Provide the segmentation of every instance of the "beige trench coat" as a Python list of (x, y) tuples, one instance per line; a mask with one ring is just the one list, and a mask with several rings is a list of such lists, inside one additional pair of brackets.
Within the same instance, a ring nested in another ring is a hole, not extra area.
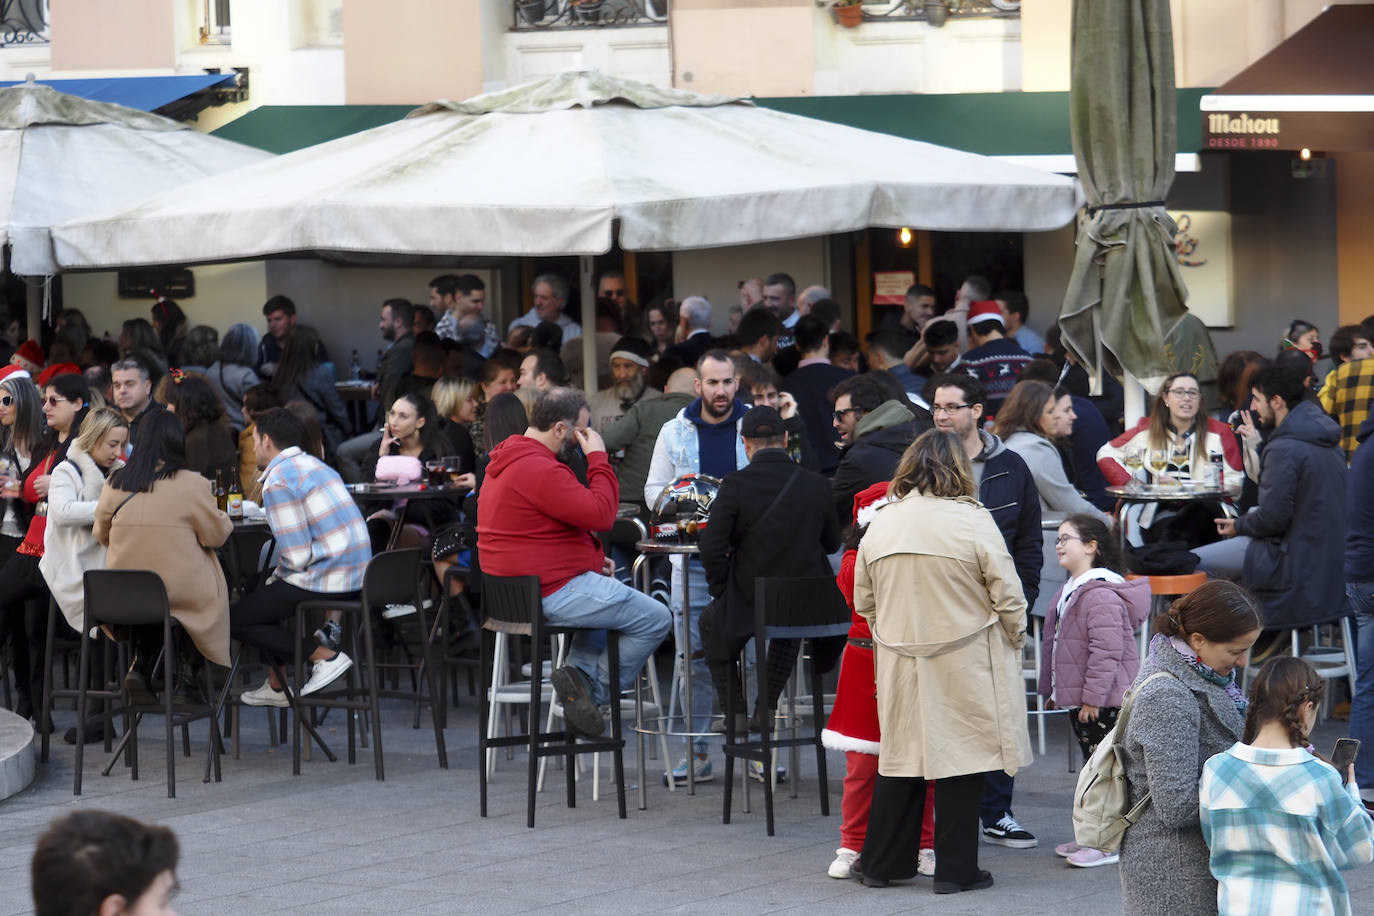
[(158, 573), (164, 584), (173, 616), (185, 629), (204, 658), (221, 666), (229, 665), (229, 621), (227, 584), (214, 550), (224, 544), (233, 529), (227, 514), (217, 509), (208, 480), (185, 469), (168, 479), (157, 481), (151, 491), (137, 494), (125, 504), (128, 493), (107, 484), (96, 507), (93, 531), (97, 540), (107, 546), (106, 569), (146, 569)]
[(886, 776), (934, 779), (998, 770), (1012, 774), (1032, 761), (1020, 651), (1026, 637), (1026, 606), (1014, 563), (990, 514), (973, 499), (939, 499), (913, 493), (879, 510), (859, 547), (855, 575), (855, 608), (868, 620), (875, 643), (875, 676), (881, 734), (879, 773)]

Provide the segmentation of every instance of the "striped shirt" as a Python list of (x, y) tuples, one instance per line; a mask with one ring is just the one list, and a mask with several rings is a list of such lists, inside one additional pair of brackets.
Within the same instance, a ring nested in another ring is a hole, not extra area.
[(1354, 783), (1343, 787), (1335, 770), (1303, 749), (1269, 750), (1238, 743), (1205, 763), (1200, 786), (1201, 829), (1210, 851), (1210, 868), (1218, 883), (1219, 914), (1304, 914), (1350, 914), (1351, 908), (1347, 887), (1338, 871), (1374, 861), (1374, 823), (1365, 811)]
[(362, 588), (364, 572), (372, 554), (366, 523), (336, 471), (294, 446), (275, 455), (264, 473), (262, 493), (267, 520), (280, 550), (275, 577), (308, 591), (327, 593), (353, 592)]

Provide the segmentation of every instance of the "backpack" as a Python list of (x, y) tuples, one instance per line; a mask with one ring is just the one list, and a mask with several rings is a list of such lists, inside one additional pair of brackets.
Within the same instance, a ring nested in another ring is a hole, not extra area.
[(1129, 805), (1129, 793), (1122, 746), (1134, 699), (1142, 688), (1157, 677), (1174, 677), (1169, 672), (1156, 672), (1131, 691), (1125, 699), (1116, 723), (1095, 750), (1079, 774), (1075, 791), (1072, 817), (1075, 840), (1079, 845), (1110, 853), (1119, 849), (1125, 831), (1139, 821), (1150, 805), (1150, 796), (1147, 792), (1134, 806)]

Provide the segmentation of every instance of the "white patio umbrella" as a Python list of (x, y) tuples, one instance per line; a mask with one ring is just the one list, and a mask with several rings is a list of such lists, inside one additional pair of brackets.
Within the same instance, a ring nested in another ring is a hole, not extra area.
[[(0, 244), (9, 245), (11, 271), (31, 278), (57, 274), (49, 227), (80, 216), (126, 207), (150, 195), (270, 157), (266, 152), (192, 131), (186, 124), (130, 108), (78, 98), (42, 85), (29, 84), (0, 89)], [(36, 300), (30, 305), (30, 328), (36, 321)]]
[[(667, 250), (727, 246), (844, 232), (871, 226), (955, 230), (1044, 230), (1067, 224), (1079, 202), (1074, 180), (946, 148), (755, 107), (749, 102), (614, 79), (593, 71), (573, 71), (460, 103), (436, 102), (416, 110), (407, 119), (288, 154), (153, 197), (126, 211), (70, 222), (53, 233), (59, 263), (70, 269), (234, 260), (303, 252), (457, 255), (583, 255), (583, 302), (591, 303), (590, 256), (611, 250), (616, 225), (623, 250)], [(586, 368), (595, 373), (594, 355), (587, 353)]]

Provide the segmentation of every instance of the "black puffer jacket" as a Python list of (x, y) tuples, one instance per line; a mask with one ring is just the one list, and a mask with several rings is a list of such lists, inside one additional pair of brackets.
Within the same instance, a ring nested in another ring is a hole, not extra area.
[(1303, 626), (1341, 616), (1345, 608), (1344, 547), (1346, 528), (1346, 462), (1340, 445), (1341, 427), (1311, 401), (1298, 403), (1271, 433), (1262, 452), (1258, 506), (1235, 521), (1237, 534), (1253, 538), (1246, 552), (1242, 582), (1262, 603), (1265, 627), (1275, 628)]
[(843, 529), (852, 521), (854, 496), (870, 485), (891, 479), (905, 449), (918, 435), (933, 427), (929, 420), (915, 418), (914, 412), (897, 400), (888, 400), (858, 422), (855, 441), (843, 450), (831, 483), (837, 517)]
[(999, 438), (983, 431), (984, 451), (972, 460), (979, 485), (979, 500), (992, 515), (1014, 560), (1028, 607), (1033, 607), (1038, 597), (1043, 559), (1040, 500), (1033, 476), (1022, 458), (1007, 448)]

